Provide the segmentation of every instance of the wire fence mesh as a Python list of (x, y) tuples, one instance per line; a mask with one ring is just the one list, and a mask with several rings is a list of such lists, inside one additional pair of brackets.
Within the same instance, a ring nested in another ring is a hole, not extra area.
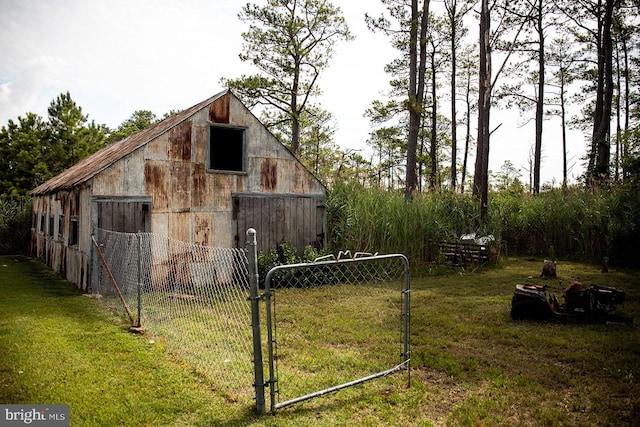
[(246, 252), (240, 249), (214, 248), (189, 244), (151, 233), (122, 233), (98, 229), (94, 240), (101, 256), (95, 257), (91, 291), (102, 296), (104, 302), (122, 312), (124, 306), (134, 324), (142, 325), (156, 340), (164, 340), (169, 351), (187, 360), (196, 371), (211, 381), (213, 387), (227, 393), (232, 400), (249, 401), (253, 396), (253, 379), (251, 317), (250, 306), (247, 301), (249, 290)]
[[(126, 233), (98, 230), (94, 238), (95, 252), (90, 291), (100, 295), (106, 304), (121, 312), (126, 312), (134, 326), (142, 326), (154, 339), (165, 341), (169, 351), (188, 361), (195, 370), (211, 382), (212, 387), (226, 394), (231, 400), (248, 404), (254, 400), (259, 413), (265, 410), (264, 385), (270, 389), (271, 411), (312, 397), (409, 368), (409, 271), (407, 259), (401, 255), (367, 256), (282, 266), (272, 269), (265, 278), (263, 294), (259, 296), (255, 246), (248, 259), (246, 250), (208, 247), (189, 244), (151, 233)], [(260, 332), (261, 318), (266, 320), (266, 336)], [(264, 380), (262, 370), (268, 370), (268, 380)]]
[(407, 259), (401, 255), (384, 255), (277, 267), (268, 273), (265, 282), (267, 301), (267, 326), (271, 333), (269, 344), (272, 355), (271, 378), (271, 411), (320, 395), (330, 390), (361, 379), (369, 379), (408, 369), (409, 357), (409, 272)]

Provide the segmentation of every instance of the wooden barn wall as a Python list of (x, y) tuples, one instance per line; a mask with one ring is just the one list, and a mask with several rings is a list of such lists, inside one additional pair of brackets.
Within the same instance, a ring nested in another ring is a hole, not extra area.
[[(45, 262), (48, 266), (70, 282), (85, 290), (88, 286), (91, 248), (90, 236), (91, 232), (88, 210), (89, 190), (85, 188), (69, 191), (64, 191), (51, 195), (34, 197), (33, 207), (34, 223), (32, 225), (31, 254)], [(77, 221), (78, 227), (78, 240), (77, 244), (70, 245), (72, 221)]]
[(94, 211), (97, 218), (97, 227), (101, 229), (109, 230), (128, 233), (145, 232), (151, 231), (150, 216), (150, 198), (137, 198), (122, 197), (118, 198), (94, 198), (95, 207)]

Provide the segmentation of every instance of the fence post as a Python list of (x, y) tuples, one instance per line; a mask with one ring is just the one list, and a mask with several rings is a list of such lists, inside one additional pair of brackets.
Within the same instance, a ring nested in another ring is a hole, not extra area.
[(142, 294), (141, 289), (141, 284), (142, 276), (141, 272), (142, 244), (142, 239), (139, 231), (136, 235), (138, 245), (137, 250), (138, 254), (137, 259), (137, 325), (136, 325), (139, 329), (141, 326), (141, 313), (142, 309), (141, 294)]
[(254, 376), (254, 383), (256, 398), (256, 409), (259, 414), (265, 413), (264, 378), (261, 339), (261, 334), (259, 306), (259, 283), (257, 260), (257, 250), (256, 233), (255, 229), (251, 228), (246, 231), (247, 239), (247, 253), (249, 277), (253, 336)]
[(403, 324), (404, 334), (403, 340), (404, 342), (403, 363), (406, 363), (407, 375), (407, 387), (410, 387), (411, 380), (410, 367), (411, 352), (410, 343), (410, 291), (411, 293), (410, 284), (410, 269), (408, 260), (403, 254), (404, 268), (403, 292), (404, 299), (403, 316), (404, 326)]

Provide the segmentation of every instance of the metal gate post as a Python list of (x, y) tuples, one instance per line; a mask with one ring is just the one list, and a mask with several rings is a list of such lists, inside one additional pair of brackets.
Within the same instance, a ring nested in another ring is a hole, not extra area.
[(256, 232), (252, 227), (246, 231), (247, 237), (247, 253), (250, 289), (250, 295), (252, 318), (253, 339), (254, 373), (254, 383), (256, 398), (256, 409), (259, 414), (265, 414), (264, 376), (263, 371), (263, 360), (262, 355), (259, 298), (259, 283), (257, 260), (257, 251)]
[(410, 387), (411, 380), (410, 369), (411, 350), (410, 345), (410, 291), (411, 293), (410, 284), (410, 269), (408, 260), (403, 254), (404, 268), (404, 280), (402, 293), (404, 298), (403, 315), (404, 326), (403, 324), (404, 334), (403, 340), (404, 342), (403, 361), (406, 365), (407, 373), (407, 387)]
[(141, 269), (142, 267), (142, 238), (140, 232), (136, 233), (137, 245), (137, 308), (137, 322), (136, 327), (140, 328), (141, 326), (142, 303), (141, 300), (142, 293), (141, 289), (142, 273)]

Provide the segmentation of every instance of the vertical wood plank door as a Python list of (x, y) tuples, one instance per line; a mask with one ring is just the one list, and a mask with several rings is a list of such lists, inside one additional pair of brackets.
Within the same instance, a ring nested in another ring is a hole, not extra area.
[(97, 203), (98, 209), (98, 228), (113, 231), (130, 233), (151, 231), (150, 203), (145, 201), (108, 200), (110, 201), (100, 201)]
[(233, 207), (233, 217), (235, 225), (236, 236), (235, 240), (238, 248), (244, 248), (246, 244), (246, 229), (253, 228), (257, 231), (257, 237), (258, 251), (265, 252), (276, 247), (282, 243), (289, 242), (301, 253), (307, 245), (317, 248), (324, 248), (325, 240), (325, 208), (323, 200), (311, 197), (245, 196), (234, 196)]

